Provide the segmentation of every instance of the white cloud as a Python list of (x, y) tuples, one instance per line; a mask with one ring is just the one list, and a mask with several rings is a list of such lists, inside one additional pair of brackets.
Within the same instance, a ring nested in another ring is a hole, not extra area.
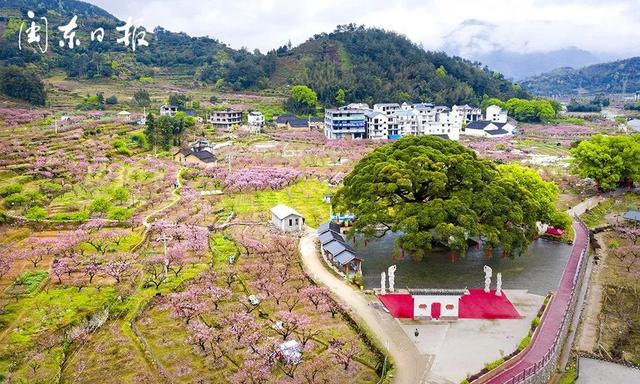
[(494, 26), (484, 30), (485, 37), (479, 38), (469, 31), (459, 34), (460, 44), (467, 45), (473, 35), (472, 45), (464, 48), (470, 50), (482, 50), (498, 47), (517, 52), (540, 52), (572, 46), (595, 52), (631, 55), (640, 52), (635, 42), (640, 40), (640, 5), (637, 0), (566, 0), (561, 2), (557, 0), (439, 0), (417, 1), (360, 0), (356, 1), (334, 0), (311, 1), (297, 0), (149, 0), (145, 1), (115, 0), (88, 0), (122, 19), (131, 16), (147, 27), (161, 26), (173, 31), (183, 31), (195, 36), (209, 35), (235, 47), (259, 48), (264, 51), (280, 46), (290, 40), (294, 44), (300, 43), (317, 33), (332, 31), (336, 25), (352, 22), (381, 27), (401, 33), (428, 49), (444, 49), (457, 36), (450, 34), (466, 20), (477, 20)]

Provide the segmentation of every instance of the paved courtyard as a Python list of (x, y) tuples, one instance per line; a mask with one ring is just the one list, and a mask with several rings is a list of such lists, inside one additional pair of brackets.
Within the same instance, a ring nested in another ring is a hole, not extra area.
[[(420, 353), (426, 356), (431, 367), (425, 381), (432, 384), (458, 383), (468, 375), (475, 373), (483, 368), (485, 364), (513, 352), (522, 339), (529, 331), (531, 322), (535, 317), (544, 300), (542, 296), (530, 294), (523, 290), (505, 290), (506, 294), (523, 318), (519, 320), (481, 320), (469, 319), (454, 321), (420, 321), (404, 320), (400, 321), (403, 330), (415, 344)], [(420, 336), (417, 338), (413, 335), (417, 328)]]

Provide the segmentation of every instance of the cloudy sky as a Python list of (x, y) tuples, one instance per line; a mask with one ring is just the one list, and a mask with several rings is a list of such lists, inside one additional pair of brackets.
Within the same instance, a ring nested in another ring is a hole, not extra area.
[(195, 36), (212, 36), (235, 48), (246, 47), (250, 49), (258, 48), (264, 52), (290, 41), (295, 45), (304, 41), (315, 33), (332, 31), (338, 24), (354, 23), (381, 27), (404, 34), (427, 49), (444, 49), (464, 54), (499, 49), (522, 53), (543, 52), (569, 47), (576, 47), (596, 53), (620, 56), (640, 55), (640, 0), (354, 0), (85, 0), (103, 8), (121, 19), (130, 17), (149, 28), (159, 25), (173, 31), (182, 31)]

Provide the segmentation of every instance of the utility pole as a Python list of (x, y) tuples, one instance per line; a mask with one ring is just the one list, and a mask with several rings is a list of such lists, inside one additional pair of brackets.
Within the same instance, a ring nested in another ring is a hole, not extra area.
[(168, 266), (169, 262), (167, 252), (167, 243), (172, 240), (172, 237), (167, 235), (162, 235), (156, 239), (157, 242), (161, 242), (163, 243), (164, 251), (163, 250), (164, 257), (164, 261), (163, 265), (165, 277), (166, 280), (168, 277)]
[(228, 154), (227, 156), (228, 166), (228, 171), (230, 174), (231, 170), (232, 154)]

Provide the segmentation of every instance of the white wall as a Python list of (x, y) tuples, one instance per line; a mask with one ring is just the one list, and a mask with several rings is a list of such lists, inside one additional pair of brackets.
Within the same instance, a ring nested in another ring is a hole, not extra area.
[(502, 123), (506, 123), (507, 121), (507, 113), (503, 111), (500, 107), (495, 105), (492, 105), (487, 107), (486, 112), (486, 120), (489, 120), (493, 122)]
[[(414, 303), (414, 318), (431, 318), (431, 305), (434, 303), (441, 303), (441, 318), (458, 318), (459, 308), (459, 300), (460, 296), (454, 295), (433, 296), (413, 295)], [(447, 309), (446, 305), (453, 305), (453, 309)], [(425, 304), (426, 308), (420, 308), (420, 304)]]
[(282, 231), (287, 232), (297, 231), (302, 229), (303, 222), (303, 218), (296, 215), (290, 215), (285, 218), (281, 220), (274, 214), (272, 212), (272, 218), (271, 223), (277, 228)]

